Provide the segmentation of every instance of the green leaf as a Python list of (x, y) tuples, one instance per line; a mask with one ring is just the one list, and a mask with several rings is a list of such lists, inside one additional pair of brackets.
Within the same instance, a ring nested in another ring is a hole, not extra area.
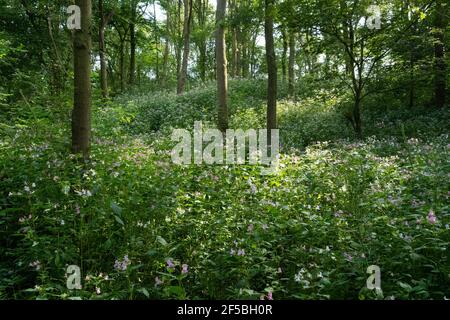
[(111, 202), (111, 208), (116, 215), (121, 216), (122, 210), (123, 209), (114, 202)]
[(168, 244), (166, 240), (160, 236), (157, 236), (156, 238), (159, 243), (164, 246), (167, 246)]
[(142, 288), (138, 291), (142, 293), (148, 298), (150, 297), (148, 290), (146, 288)]
[(115, 215), (114, 217), (117, 222), (122, 225), (124, 225), (124, 223), (121, 218)]

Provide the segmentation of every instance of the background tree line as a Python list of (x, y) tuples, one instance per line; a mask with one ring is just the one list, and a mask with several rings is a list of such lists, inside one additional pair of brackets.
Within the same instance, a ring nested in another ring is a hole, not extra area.
[[(276, 103), (278, 86), (294, 99), (299, 99), (313, 91), (328, 90), (348, 97), (348, 108), (342, 111), (357, 135), (362, 136), (361, 109), (367, 96), (382, 92), (393, 97), (411, 108), (424, 104), (442, 108), (446, 103), (448, 76), (448, 2), (441, 0), (378, 1), (358, 0), (354, 1), (290, 0), (221, 0), (216, 3), (206, 0), (115, 1), (103, 0), (74, 2), (82, 8), (82, 30), (71, 32), (66, 26), (68, 1), (1, 0), (0, 5), (0, 44), (1, 98), (3, 103), (30, 97), (44, 90), (56, 95), (70, 91), (75, 80), (75, 93), (73, 119), (73, 136), (82, 146), (73, 148), (86, 151), (88, 147), (91, 87), (105, 99), (134, 88), (176, 90), (179, 95), (197, 83), (218, 80), (218, 126), (223, 130), (228, 127), (227, 112), (227, 76), (234, 78), (268, 78), (267, 128), (276, 128)], [(381, 29), (371, 29), (365, 25), (370, 4), (380, 7)]]

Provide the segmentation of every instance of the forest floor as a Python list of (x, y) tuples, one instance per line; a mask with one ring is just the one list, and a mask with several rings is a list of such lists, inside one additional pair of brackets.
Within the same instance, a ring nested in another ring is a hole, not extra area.
[[(96, 101), (93, 113), (93, 139), (91, 159), (86, 162), (69, 155), (70, 131), (70, 102), (41, 100), (31, 101), (15, 111), (14, 122), (0, 119), (0, 235), (0, 297), (35, 299), (162, 299), (166, 298), (189, 299), (435, 299), (450, 298), (450, 169), (450, 114), (449, 110), (401, 109), (363, 112), (365, 138), (357, 141), (332, 97), (292, 100), (282, 99), (278, 107), (282, 153), (276, 174), (263, 177), (258, 166), (244, 165), (174, 165), (170, 155), (173, 145), (171, 134), (174, 128), (192, 129), (195, 121), (202, 121), (205, 126), (214, 127), (215, 101), (214, 86), (204, 86), (180, 96), (168, 93), (129, 94), (117, 98), (106, 106)], [(265, 88), (263, 82), (242, 80), (230, 82), (231, 128), (265, 128)], [(382, 294), (366, 288), (367, 268), (372, 265), (380, 266)], [(68, 265), (79, 265), (82, 276), (82, 290), (69, 290), (66, 286)]]

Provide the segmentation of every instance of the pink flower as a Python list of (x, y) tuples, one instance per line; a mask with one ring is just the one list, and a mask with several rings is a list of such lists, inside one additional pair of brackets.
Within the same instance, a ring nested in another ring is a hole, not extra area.
[(243, 249), (239, 249), (237, 255), (240, 256), (244, 256), (245, 254), (245, 250)]
[(41, 268), (41, 264), (39, 260), (37, 260), (29, 264), (30, 267), (33, 267), (37, 270), (35, 271), (39, 271)]
[(183, 264), (182, 267), (182, 271), (180, 271), (184, 274), (188, 273), (188, 265), (187, 264)]
[(273, 294), (270, 290), (267, 296), (268, 300), (273, 300)]
[(336, 218), (337, 217), (338, 218), (342, 216), (343, 213), (344, 212), (340, 210), (338, 211), (334, 214)]
[(353, 258), (350, 254), (346, 253), (343, 254), (345, 259), (350, 262), (354, 259)]
[(157, 286), (163, 284), (163, 281), (160, 280), (159, 277), (155, 277), (155, 285)]
[(123, 259), (123, 261), (116, 259), (115, 261), (114, 268), (119, 271), (126, 271), (129, 264), (130, 266), (131, 262), (128, 257), (128, 255), (125, 255)]
[(167, 262), (167, 267), (170, 268), (174, 268), (175, 266), (172, 259), (168, 259)]
[(437, 221), (436, 215), (435, 214), (433, 210), (431, 208), (428, 214), (427, 219), (429, 223), (434, 225)]

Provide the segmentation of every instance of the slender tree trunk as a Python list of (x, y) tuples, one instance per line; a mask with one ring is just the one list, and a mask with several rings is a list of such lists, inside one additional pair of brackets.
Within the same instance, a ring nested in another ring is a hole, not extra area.
[(165, 46), (164, 50), (163, 63), (163, 73), (161, 83), (163, 88), (164, 86), (165, 88), (168, 75), (168, 67), (169, 51), (170, 47), (169, 38), (170, 23), (170, 19), (171, 13), (170, 15), (170, 10), (167, 10), (166, 25)]
[(137, 47), (136, 38), (135, 24), (136, 22), (136, 8), (137, 4), (136, 1), (131, 1), (131, 20), (129, 25), (130, 35), (130, 61), (129, 80), (129, 84), (132, 85), (135, 83), (136, 63), (136, 45)]
[(85, 158), (89, 157), (91, 129), (91, 81), (90, 77), (91, 67), (91, 29), (92, 7), (91, 0), (76, 0), (76, 4), (81, 8), (81, 30), (74, 30), (74, 106), (72, 116), (72, 152), (77, 154), (82, 153)]
[(288, 45), (288, 41), (287, 37), (286, 30), (285, 26), (281, 26), (283, 27), (281, 28), (283, 48), (281, 65), (282, 67), (282, 83), (284, 84), (286, 83), (287, 71), (287, 57)]
[(120, 85), (121, 92), (124, 92), (125, 88), (125, 45), (124, 40), (121, 39), (120, 41), (119, 52), (119, 57)]
[(159, 36), (156, 14), (156, 0), (154, 0), (153, 3), (153, 15), (154, 31), (156, 50), (156, 80), (158, 83), (160, 79), (159, 60)]
[(217, 0), (216, 19), (216, 52), (217, 72), (216, 70), (217, 78), (218, 106), (218, 128), (224, 133), (228, 128), (228, 119), (227, 96), (227, 62), (226, 53), (225, 30), (226, 0)]
[(64, 65), (62, 62), (61, 56), (60, 54), (53, 35), (53, 26), (49, 10), (47, 7), (49, 17), (47, 17), (48, 31), (50, 39), (51, 40), (55, 55), (57, 62), (56, 64), (53, 64), (52, 69), (52, 73), (54, 78), (53, 85), (56, 90), (56, 92), (60, 92), (64, 89), (65, 77), (65, 72)]
[(271, 136), (271, 129), (277, 129), (277, 68), (274, 44), (274, 32), (273, 28), (274, 20), (274, 0), (265, 0), (265, 30), (266, 52), (266, 56), (268, 72), (267, 103), (267, 118), (268, 140), (270, 146)]
[(252, 78), (255, 73), (255, 59), (256, 47), (256, 43), (258, 35), (256, 32), (252, 38), (250, 53), (250, 78), (251, 76)]
[(249, 69), (248, 66), (248, 46), (247, 37), (245, 37), (244, 39), (243, 37), (242, 50), (242, 56), (241, 60), (242, 68), (242, 76), (243, 78), (247, 78)]
[(415, 84), (414, 65), (415, 61), (414, 56), (414, 52), (412, 49), (410, 53), (409, 73), (410, 78), (409, 103), (409, 108), (413, 108), (414, 107), (415, 93)]
[(290, 97), (294, 97), (295, 87), (295, 73), (294, 66), (295, 68), (296, 48), (296, 36), (292, 29), (289, 35), (289, 57), (288, 78), (288, 93)]
[(109, 95), (108, 89), (107, 72), (106, 54), (105, 37), (105, 29), (109, 19), (111, 16), (106, 17), (104, 11), (103, 0), (98, 0), (98, 6), (100, 18), (99, 33), (99, 44), (100, 66), (100, 80), (102, 96), (105, 99), (107, 99)]
[(236, 41), (237, 39), (236, 47), (237, 45), (236, 52), (236, 77), (241, 77), (242, 63), (242, 34), (238, 26), (236, 29)]
[(361, 96), (361, 92), (357, 91), (355, 98), (355, 100), (353, 112), (354, 128), (358, 138), (362, 138), (362, 124), (360, 112)]
[(445, 26), (446, 28), (445, 19), (445, 10), (449, 4), (445, 6), (443, 4), (443, 0), (436, 0), (436, 4), (434, 26), (434, 32), (435, 42), (434, 46), (435, 56), (435, 103), (438, 108), (444, 107), (446, 98), (446, 83), (447, 77), (446, 73), (445, 50)]
[(183, 37), (184, 41), (183, 50), (183, 59), (179, 79), (178, 78), (177, 94), (181, 94), (185, 91), (185, 87), (187, 76), (188, 62), (189, 58), (190, 44), (190, 34), (192, 15), (192, 4), (193, 6), (192, 0), (184, 0), (184, 18)]
[[(206, 73), (207, 51), (207, 39), (202, 33), (198, 39), (196, 43), (198, 47), (198, 68), (201, 81), (204, 82), (206, 81)], [(205, 30), (207, 19), (206, 15), (207, 5), (208, 0), (196, 0), (196, 13), (198, 24), (198, 28), (201, 30)]]
[(206, 81), (206, 65), (207, 53), (206, 42), (202, 40), (199, 47), (199, 67), (200, 77), (203, 83), (204, 82)]
[[(237, 30), (235, 26), (231, 26), (231, 38), (232, 36), (231, 45), (231, 65), (232, 67), (231, 74), (234, 79), (237, 75), (237, 62), (238, 58), (237, 57), (238, 51)], [(230, 11), (229, 9), (229, 13), (231, 16), (235, 15), (237, 9), (236, 4), (236, 0), (231, 0), (229, 5)]]
[(176, 44), (175, 49), (176, 63), (177, 81), (179, 81), (179, 79), (181, 72), (181, 55), (182, 37), (180, 37), (181, 12), (182, 0), (178, 0), (177, 5), (177, 11), (176, 32)]

